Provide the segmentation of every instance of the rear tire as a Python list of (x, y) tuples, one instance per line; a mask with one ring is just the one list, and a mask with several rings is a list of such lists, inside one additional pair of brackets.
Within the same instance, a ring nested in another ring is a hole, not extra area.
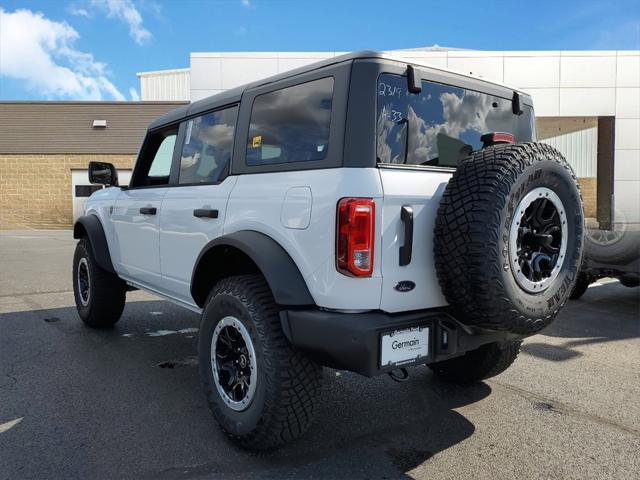
[(76, 307), (81, 320), (87, 325), (93, 328), (107, 328), (113, 326), (120, 318), (124, 308), (126, 297), (126, 284), (116, 275), (101, 268), (95, 260), (90, 242), (84, 237), (78, 243), (76, 247), (73, 264), (73, 285)]
[(200, 376), (210, 409), (222, 429), (230, 439), (240, 446), (252, 450), (270, 449), (300, 437), (311, 425), (321, 382), (322, 370), (320, 366), (292, 347), (282, 331), (277, 308), (270, 289), (261, 275), (242, 275), (223, 279), (216, 284), (210, 294), (202, 315), (199, 337), (199, 350)]
[(601, 230), (597, 228), (587, 228), (585, 238), (585, 257), (589, 260), (601, 263), (626, 266), (640, 257), (640, 232), (636, 230), (630, 230), (625, 218), (621, 211), (615, 210), (616, 222), (613, 226), (612, 230)]
[(587, 274), (583, 272), (579, 272), (576, 283), (569, 297), (572, 300), (576, 300), (580, 298), (586, 292), (588, 287), (592, 282), (591, 277)]
[(502, 343), (492, 343), (484, 345), (459, 357), (428, 365), (431, 370), (441, 379), (455, 383), (464, 384), (475, 383), (495, 376), (505, 371), (516, 360), (522, 341), (509, 341)]

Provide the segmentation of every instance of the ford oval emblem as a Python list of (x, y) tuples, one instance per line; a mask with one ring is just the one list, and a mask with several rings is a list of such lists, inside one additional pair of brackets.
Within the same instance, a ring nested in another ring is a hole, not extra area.
[(401, 281), (396, 284), (394, 288), (396, 291), (403, 292), (408, 292), (414, 289), (416, 285), (414, 282), (410, 281), (406, 280), (408, 281)]

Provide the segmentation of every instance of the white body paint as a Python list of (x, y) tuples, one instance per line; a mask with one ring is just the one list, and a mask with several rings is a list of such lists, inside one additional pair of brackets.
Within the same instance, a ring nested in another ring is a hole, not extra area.
[[(382, 310), (392, 313), (446, 305), (436, 278), (433, 257), (433, 229), (438, 203), (451, 172), (395, 168), (336, 168), (230, 176), (218, 185), (182, 186), (127, 190), (108, 188), (94, 193), (87, 202), (86, 212), (97, 215), (103, 224), (115, 270), (121, 278), (138, 287), (151, 291), (192, 310), (200, 311), (190, 294), (191, 276), (199, 253), (208, 242), (222, 235), (244, 230), (253, 230), (269, 236), (285, 249), (298, 267), (317, 306), (343, 310)], [(336, 205), (342, 197), (369, 197), (376, 201), (376, 232), (373, 275), (369, 278), (353, 278), (336, 271), (335, 245)], [(414, 212), (414, 233), (412, 262), (405, 267), (399, 266), (399, 248), (404, 242), (404, 229), (399, 215), (403, 205), (411, 206)], [(193, 217), (192, 211), (197, 208), (218, 209), (218, 219)], [(417, 285), (411, 292), (399, 292), (394, 288), (398, 282), (409, 280)], [(139, 214), (139, 207), (156, 207), (157, 215), (147, 216)]]

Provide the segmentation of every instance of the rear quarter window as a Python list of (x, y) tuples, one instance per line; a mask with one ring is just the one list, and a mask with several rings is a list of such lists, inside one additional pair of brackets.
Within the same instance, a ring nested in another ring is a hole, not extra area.
[(505, 132), (513, 134), (518, 142), (533, 141), (533, 113), (531, 107), (524, 105), (524, 114), (518, 115), (512, 113), (512, 100), (458, 87), (422, 80), (422, 91), (418, 94), (408, 93), (406, 76), (390, 74), (383, 74), (378, 77), (376, 130), (377, 140), (377, 159), (379, 163), (403, 164), (450, 167), (455, 168), (461, 159), (465, 157), (472, 151), (482, 148), (481, 135), (491, 132)]
[(328, 152), (334, 81), (333, 77), (324, 78), (266, 93), (256, 97), (253, 102), (246, 153), (246, 164), (252, 166), (324, 160)]

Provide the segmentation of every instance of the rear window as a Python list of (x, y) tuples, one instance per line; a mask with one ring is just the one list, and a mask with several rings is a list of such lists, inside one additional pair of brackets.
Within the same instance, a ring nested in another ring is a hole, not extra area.
[(252, 166), (324, 160), (328, 151), (334, 81), (332, 76), (260, 95), (255, 98), (252, 109), (247, 146), (246, 164)]
[(481, 135), (491, 132), (505, 132), (513, 134), (518, 142), (533, 141), (533, 113), (531, 107), (523, 104), (524, 114), (518, 115), (513, 114), (511, 100), (453, 86), (423, 81), (421, 94), (408, 93), (407, 77), (393, 74), (381, 74), (378, 79), (377, 94), (377, 158), (380, 163), (457, 167), (459, 161), (472, 151), (482, 148)]

